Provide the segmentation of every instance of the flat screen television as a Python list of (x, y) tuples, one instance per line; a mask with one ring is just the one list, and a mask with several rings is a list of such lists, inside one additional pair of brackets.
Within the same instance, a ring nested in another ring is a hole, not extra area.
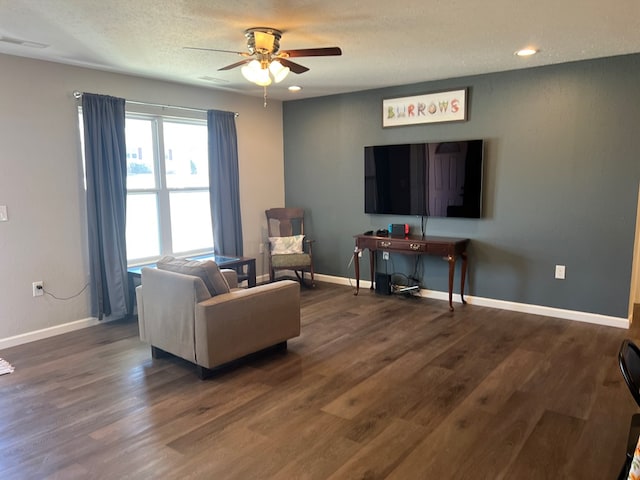
[(364, 146), (365, 206), (365, 213), (375, 214), (408, 215), (439, 217), (480, 218), (482, 209), (483, 152), (484, 148), (484, 140), (466, 140), (462, 141), (436, 142), (394, 145)]

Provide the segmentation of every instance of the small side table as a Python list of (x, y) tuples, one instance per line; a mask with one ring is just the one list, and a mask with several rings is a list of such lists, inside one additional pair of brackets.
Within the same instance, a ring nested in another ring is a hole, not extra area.
[[(227, 268), (235, 270), (238, 275), (238, 282), (247, 281), (248, 288), (256, 287), (256, 259), (249, 257), (237, 257), (208, 254), (198, 256), (188, 257), (187, 260), (213, 260), (221, 268)], [(129, 287), (132, 301), (135, 305), (135, 288), (140, 284), (141, 276), (141, 270), (143, 267), (156, 268), (156, 263), (151, 263), (128, 267)]]

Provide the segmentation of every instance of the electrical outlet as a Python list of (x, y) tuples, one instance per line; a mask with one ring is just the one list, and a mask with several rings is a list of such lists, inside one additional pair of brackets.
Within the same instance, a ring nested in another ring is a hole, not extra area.
[(556, 265), (555, 268), (555, 279), (565, 279), (566, 269), (565, 265)]
[(264, 245), (261, 241), (259, 244), (259, 253), (262, 254), (264, 253)]
[(383, 260), (389, 260), (389, 252), (385, 251), (383, 251)]
[(32, 292), (34, 297), (40, 296), (44, 296), (44, 292), (43, 281), (37, 281), (32, 283)]

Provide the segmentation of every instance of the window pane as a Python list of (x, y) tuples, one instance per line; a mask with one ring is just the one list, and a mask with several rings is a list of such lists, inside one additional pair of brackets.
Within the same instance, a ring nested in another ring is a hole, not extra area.
[(148, 189), (155, 188), (156, 184), (154, 172), (153, 138), (152, 121), (148, 120), (127, 118), (125, 126), (127, 166), (127, 189)]
[(173, 249), (175, 253), (213, 248), (213, 237), (210, 212), (209, 191), (197, 191), (195, 192), (170, 192), (170, 199), (171, 225)]
[(139, 259), (156, 256), (160, 255), (160, 243), (159, 236), (157, 202), (155, 193), (146, 194), (131, 194), (127, 195), (127, 209), (126, 232), (127, 256), (129, 261)]
[(208, 146), (207, 129), (205, 125), (184, 124), (165, 121), (163, 125), (167, 187), (171, 188), (208, 187)]

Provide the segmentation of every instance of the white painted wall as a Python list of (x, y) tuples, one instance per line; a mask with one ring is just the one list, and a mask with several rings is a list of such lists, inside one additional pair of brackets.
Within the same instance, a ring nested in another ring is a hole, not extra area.
[(0, 223), (0, 349), (93, 322), (90, 318), (89, 295), (86, 291), (73, 300), (59, 301), (47, 296), (32, 298), (31, 283), (37, 280), (44, 281), (45, 289), (63, 298), (80, 291), (89, 279), (82, 162), (80, 152), (76, 101), (71, 93), (75, 90), (121, 97), (130, 100), (207, 109), (211, 108), (237, 112), (240, 180), (245, 255), (257, 257), (258, 276), (263, 273), (265, 263), (258, 251), (265, 226), (264, 209), (284, 205), (284, 184), (282, 102), (271, 101), (265, 109), (261, 98), (140, 78), (4, 55), (0, 56), (0, 205), (7, 205), (9, 221)]

